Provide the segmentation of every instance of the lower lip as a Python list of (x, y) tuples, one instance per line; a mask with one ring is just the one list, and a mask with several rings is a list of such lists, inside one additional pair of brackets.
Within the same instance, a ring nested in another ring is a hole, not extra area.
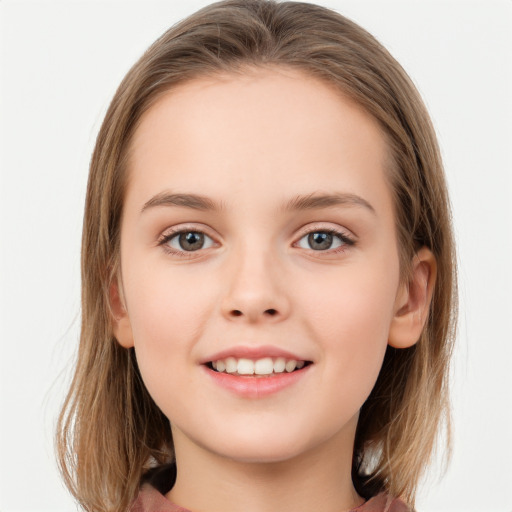
[(244, 398), (262, 398), (274, 394), (291, 386), (304, 377), (308, 372), (312, 364), (290, 373), (274, 374), (268, 377), (256, 376), (245, 376), (233, 375), (214, 371), (205, 366), (203, 367), (210, 377), (216, 384)]

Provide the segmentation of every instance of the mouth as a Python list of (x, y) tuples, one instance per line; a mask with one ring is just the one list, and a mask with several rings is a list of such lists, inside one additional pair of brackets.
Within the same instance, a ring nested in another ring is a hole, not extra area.
[(312, 361), (289, 359), (282, 357), (265, 357), (257, 359), (227, 357), (227, 358), (210, 361), (205, 364), (207, 368), (217, 373), (243, 377), (261, 378), (268, 377), (274, 377), (285, 374), (295, 373), (311, 365)]

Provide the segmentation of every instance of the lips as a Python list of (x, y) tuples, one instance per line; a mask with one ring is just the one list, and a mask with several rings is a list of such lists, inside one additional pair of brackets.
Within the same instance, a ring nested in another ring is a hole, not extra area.
[(240, 345), (214, 353), (200, 360), (200, 364), (206, 364), (231, 357), (238, 359), (249, 359), (255, 361), (264, 358), (283, 358), (286, 360), (307, 361), (308, 359), (301, 356), (274, 346), (260, 346), (256, 347)]
[(218, 385), (242, 397), (249, 398), (260, 398), (275, 393), (288, 387), (300, 380), (308, 373), (313, 362), (290, 352), (272, 346), (250, 347), (239, 346), (216, 353), (201, 361), (209, 377)]
[(302, 360), (298, 361), (294, 359), (286, 359), (283, 357), (272, 358), (266, 357), (255, 360), (244, 358), (240, 358), (228, 357), (228, 358), (216, 360), (208, 364), (210, 368), (218, 372), (231, 374), (246, 375), (269, 376), (273, 374), (278, 374), (286, 372), (290, 373), (305, 366), (308, 362)]

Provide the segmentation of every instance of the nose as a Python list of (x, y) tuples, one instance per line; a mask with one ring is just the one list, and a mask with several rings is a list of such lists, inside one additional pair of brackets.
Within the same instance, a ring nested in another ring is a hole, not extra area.
[(284, 273), (278, 257), (272, 254), (270, 250), (261, 251), (240, 248), (231, 258), (227, 266), (224, 292), (221, 302), (222, 315), (231, 321), (255, 323), (266, 322), (280, 322), (289, 316), (290, 310), (290, 303), (285, 283)]

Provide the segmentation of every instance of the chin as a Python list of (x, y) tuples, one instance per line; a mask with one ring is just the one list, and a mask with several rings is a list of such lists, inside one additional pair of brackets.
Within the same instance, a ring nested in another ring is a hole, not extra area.
[(297, 446), (293, 447), (286, 447), (280, 446), (275, 448), (271, 447), (268, 447), (264, 449), (260, 446), (251, 447), (241, 443), (237, 449), (233, 445), (230, 450), (221, 452), (217, 451), (217, 455), (227, 458), (237, 463), (252, 464), (270, 464), (286, 462), (295, 458), (302, 454), (303, 450), (297, 448)]
[(303, 434), (296, 436), (291, 428), (284, 432), (274, 430), (265, 432), (260, 430), (252, 435), (251, 430), (245, 430), (242, 436), (233, 434), (227, 438), (210, 443), (208, 449), (217, 455), (241, 463), (253, 463), (257, 464), (278, 463), (294, 459), (309, 451), (314, 449), (325, 440), (322, 436), (317, 439)]

